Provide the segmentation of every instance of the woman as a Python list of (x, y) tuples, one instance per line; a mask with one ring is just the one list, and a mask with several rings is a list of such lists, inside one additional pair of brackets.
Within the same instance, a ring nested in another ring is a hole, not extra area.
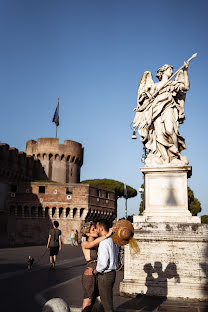
[(112, 228), (106, 236), (100, 237), (98, 237), (95, 224), (91, 221), (90, 222), (86, 222), (83, 226), (81, 230), (82, 235), (84, 235), (87, 237), (87, 241), (82, 241), (81, 245), (83, 252), (85, 258), (87, 262), (87, 265), (85, 270), (82, 276), (82, 284), (83, 288), (84, 296), (82, 307), (82, 311), (87, 312), (91, 311), (92, 307), (93, 300), (95, 299), (97, 295), (96, 291), (96, 278), (97, 277), (92, 274), (92, 270), (96, 268), (97, 254), (98, 247), (99, 243), (112, 234)]

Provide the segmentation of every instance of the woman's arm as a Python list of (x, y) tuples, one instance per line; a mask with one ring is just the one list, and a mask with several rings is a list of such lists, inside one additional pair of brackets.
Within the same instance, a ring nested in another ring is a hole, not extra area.
[(82, 242), (81, 246), (86, 249), (89, 249), (96, 246), (102, 241), (111, 236), (113, 231), (111, 228), (108, 233), (108, 234), (105, 235), (97, 238), (95, 240), (91, 241)]

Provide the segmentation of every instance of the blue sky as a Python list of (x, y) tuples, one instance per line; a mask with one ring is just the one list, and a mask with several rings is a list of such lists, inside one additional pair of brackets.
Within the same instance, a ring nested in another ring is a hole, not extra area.
[[(206, 0), (192, 1), (142, 1), (78, 0), (74, 1), (68, 0), (0, 0), (0, 36), (1, 40), (0, 61), (1, 110), (0, 121), (0, 141), (25, 152), (26, 140), (55, 136), (55, 124), (51, 122), (57, 102), (57, 97), (60, 96), (60, 125), (58, 129), (58, 136), (62, 144), (66, 138), (82, 143), (85, 149), (84, 162), (81, 174), (82, 180), (93, 178), (110, 178), (125, 182), (138, 190), (142, 182), (142, 175), (139, 168), (143, 166), (140, 160), (142, 155), (142, 143), (138, 140), (132, 141), (130, 125), (134, 117), (133, 109), (136, 105), (138, 83), (144, 71), (149, 70), (155, 75), (158, 68), (166, 63), (173, 64), (175, 71), (196, 51), (199, 55), (190, 63), (189, 76), (191, 86), (186, 98), (185, 109), (186, 119), (179, 132), (185, 137), (188, 150), (183, 152), (188, 158), (193, 170), (192, 178), (187, 182), (203, 205), (202, 214), (207, 214), (208, 197), (207, 192), (207, 178), (208, 174), (207, 157), (208, 152), (207, 137), (208, 124), (207, 117), (207, 91), (208, 45), (207, 40), (208, 20), (207, 15), (208, 5)], [(138, 214), (140, 195), (128, 201), (128, 214)], [(124, 215), (125, 201), (120, 198), (118, 208), (119, 217)]]

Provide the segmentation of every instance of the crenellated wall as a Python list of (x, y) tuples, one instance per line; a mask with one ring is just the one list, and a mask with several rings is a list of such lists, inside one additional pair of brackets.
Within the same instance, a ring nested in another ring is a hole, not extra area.
[(39, 160), (44, 168), (46, 174), (49, 180), (51, 180), (62, 183), (80, 183), (80, 169), (83, 163), (83, 153), (84, 149), (80, 143), (69, 140), (65, 140), (63, 144), (59, 144), (59, 138), (39, 138), (37, 142), (33, 140), (28, 141), (26, 145), (26, 151), (27, 155), (33, 156), (35, 160)]
[(25, 182), (30, 181), (36, 179), (48, 179), (44, 172), (41, 164), (39, 160), (27, 155), (23, 152), (19, 152), (18, 149), (10, 147), (8, 144), (2, 143), (0, 145), (0, 182), (6, 183), (11, 182)]

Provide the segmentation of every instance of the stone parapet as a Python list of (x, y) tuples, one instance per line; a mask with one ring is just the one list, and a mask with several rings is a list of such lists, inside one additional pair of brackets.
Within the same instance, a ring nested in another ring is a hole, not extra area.
[(203, 224), (189, 223), (166, 223), (134, 222), (135, 232), (134, 237), (138, 243), (140, 248), (140, 253), (132, 256), (128, 244), (125, 248), (124, 273), (124, 279), (120, 286), (120, 292), (130, 295), (144, 294), (152, 296), (164, 296), (176, 298), (189, 298), (203, 300), (208, 300), (208, 226)]

